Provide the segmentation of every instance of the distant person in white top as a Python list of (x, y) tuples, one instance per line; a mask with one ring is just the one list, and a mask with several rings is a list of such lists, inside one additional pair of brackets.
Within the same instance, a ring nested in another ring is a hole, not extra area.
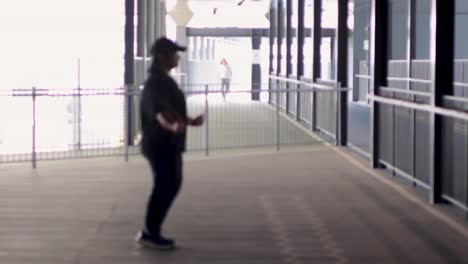
[(229, 92), (231, 80), (232, 78), (232, 71), (230, 66), (225, 58), (223, 58), (220, 62), (221, 65), (219, 73), (219, 77), (221, 82), (221, 88), (224, 101), (225, 100), (225, 96), (227, 92)]

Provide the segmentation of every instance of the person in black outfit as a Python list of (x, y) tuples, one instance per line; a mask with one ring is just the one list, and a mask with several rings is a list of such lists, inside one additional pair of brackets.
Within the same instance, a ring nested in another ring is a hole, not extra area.
[(145, 228), (138, 234), (137, 241), (144, 245), (162, 249), (171, 249), (175, 247), (174, 241), (162, 236), (161, 227), (171, 205), (180, 189), (182, 181), (182, 154), (185, 150), (186, 126), (190, 125), (199, 126), (203, 124), (203, 115), (193, 118), (187, 117), (186, 101), (183, 93), (175, 82), (169, 75), (170, 70), (177, 66), (179, 58), (178, 51), (183, 51), (187, 48), (180, 46), (166, 38), (161, 38), (156, 41), (151, 50), (153, 61), (149, 71), (149, 76), (142, 91), (140, 105), (142, 132), (142, 153), (149, 162), (154, 178), (154, 186), (148, 202), (145, 224)]

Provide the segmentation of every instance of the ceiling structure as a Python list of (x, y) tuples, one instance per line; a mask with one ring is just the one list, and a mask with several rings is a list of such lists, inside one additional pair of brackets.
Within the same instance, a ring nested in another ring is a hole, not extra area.
[[(270, 1), (261, 0), (257, 1), (249, 0), (187, 0), (182, 0), (182, 2), (186, 2), (189, 9), (192, 11), (193, 15), (187, 26), (193, 28), (228, 28), (269, 28), (269, 22), (266, 16), (269, 10)], [(170, 14), (176, 4), (177, 0), (166, 0), (167, 8)]]
[[(271, 0), (166, 0), (167, 8), (169, 12), (173, 9), (178, 1), (184, 2), (193, 13), (193, 15), (187, 26), (193, 28), (224, 28), (228, 27), (233, 28), (269, 28), (269, 23), (267, 16)], [(323, 0), (324, 26), (332, 28), (337, 26), (335, 24), (338, 0)], [(350, 1), (350, 17), (353, 13), (353, 1)], [(312, 0), (306, 0), (305, 5), (310, 7), (313, 2)]]

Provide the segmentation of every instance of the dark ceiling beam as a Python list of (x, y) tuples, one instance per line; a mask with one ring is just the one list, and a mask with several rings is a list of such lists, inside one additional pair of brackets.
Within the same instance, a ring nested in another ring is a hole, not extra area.
[[(187, 36), (192, 36), (192, 37), (196, 36), (213, 37), (251, 37), (252, 33), (252, 30), (254, 30), (261, 33), (262, 37), (269, 37), (269, 29), (259, 28), (251, 28), (253, 29), (245, 28), (187, 28)], [(331, 28), (322, 28), (322, 37), (335, 37), (335, 29)], [(311, 37), (311, 28), (304, 28), (304, 35), (307, 39)], [(294, 31), (293, 33), (293, 37), (296, 37)]]

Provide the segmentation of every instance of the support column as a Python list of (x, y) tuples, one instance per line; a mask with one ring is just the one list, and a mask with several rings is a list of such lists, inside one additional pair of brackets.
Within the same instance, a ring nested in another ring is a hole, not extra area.
[(155, 12), (154, 14), (155, 8), (155, 1), (157, 0), (147, 0), (147, 10), (146, 8), (147, 14), (147, 32), (146, 30), (147, 38), (147, 54), (150, 54), (150, 51), (152, 46), (156, 39), (155, 38)]
[[(286, 14), (286, 77), (290, 78), (289, 77), (292, 73), (292, 52), (291, 54), (292, 46), (292, 0), (286, 0), (286, 10), (285, 8)], [(290, 111), (290, 98), (291, 96), (289, 90), (286, 94), (286, 112), (289, 113)], [(286, 89), (289, 89), (290, 85), (286, 83)]]
[[(188, 52), (181, 52), (179, 53), (180, 57), (178, 69), (178, 73), (180, 74), (180, 87), (186, 92), (188, 87), (186, 86), (187, 78), (187, 69), (188, 59), (189, 55)], [(189, 38), (187, 37), (186, 30), (187, 30), (185, 25), (177, 25), (176, 30), (176, 40), (179, 45), (183, 46), (188, 47), (189, 42)]]
[[(411, 86), (412, 82), (409, 80), (412, 76), (412, 62), (416, 57), (416, 27), (417, 11), (416, 0), (408, 0), (408, 22), (407, 26), (408, 30), (407, 41), (407, 72), (406, 76), (408, 80), (406, 84), (406, 88), (408, 91), (411, 90)], [(410, 114), (411, 126), (410, 130), (412, 141), (413, 143), (411, 147), (412, 155), (412, 162), (411, 175), (416, 176), (416, 138), (416, 111), (408, 109)], [(410, 100), (414, 102), (415, 96), (409, 96)], [(413, 182), (413, 186), (417, 186), (415, 182)]]
[(292, 72), (292, 37), (293, 33), (292, 26), (292, 4), (293, 6), (292, 0), (286, 0), (286, 75), (288, 78), (290, 74), (294, 74)]
[(303, 75), (304, 73), (304, 53), (303, 48), (304, 50), (305, 32), (304, 18), (305, 14), (305, 0), (298, 0), (298, 8), (297, 12), (298, 16), (297, 40), (298, 43), (297, 48), (297, 76), (299, 80)]
[(155, 0), (155, 38), (157, 39), (161, 37), (166, 36), (166, 5), (165, 0)]
[(282, 44), (282, 40), (285, 34), (284, 29), (284, 25), (285, 21), (283, 0), (278, 0), (277, 7), (277, 59), (277, 64), (276, 71), (278, 75), (281, 74), (281, 63), (283, 59), (283, 56), (281, 52)]
[[(330, 80), (336, 80), (336, 59), (335, 61), (336, 55), (335, 57), (336, 51), (336, 37), (332, 36), (334, 37), (330, 37), (330, 66), (329, 68)], [(325, 79), (325, 77), (323, 76), (321, 77)]]
[[(371, 23), (370, 27), (371, 39), (370, 37), (371, 45), (370, 64), (372, 80), (371, 85), (371, 95), (379, 95), (380, 87), (387, 85), (388, 45), (389, 45), (388, 41), (389, 39), (387, 29), (388, 24), (389, 4), (389, 0), (372, 0), (371, 5)], [(371, 166), (376, 169), (379, 165), (379, 118), (379, 104), (372, 100), (371, 107), (371, 136), (370, 140), (371, 152)]]
[[(338, 0), (338, 17), (337, 40), (337, 55), (335, 71), (337, 77), (337, 81), (340, 83), (340, 87), (348, 87), (348, 44), (349, 32), (347, 23), (348, 19), (348, 0)], [(347, 124), (348, 92), (339, 92), (338, 94), (339, 112), (337, 116), (339, 119), (339, 128), (337, 137), (338, 137), (337, 143), (341, 146), (345, 146), (347, 143)]]
[(321, 23), (322, 19), (322, 0), (315, 0), (314, 3), (314, 19), (312, 32), (313, 36), (313, 70), (312, 75), (314, 83), (319, 77), (320, 79), (321, 69), (320, 59), (321, 53), (320, 54), (321, 45), (321, 35), (322, 27)]
[[(432, 93), (431, 105), (437, 107), (443, 107), (443, 95), (453, 95), (453, 62), (454, 58), (455, 0), (433, 0), (431, 14), (431, 37)], [(444, 155), (442, 145), (442, 116), (431, 113), (431, 127), (430, 174), (430, 183), (431, 187), (430, 200), (431, 203), (437, 203), (442, 201), (442, 164)]]
[(192, 37), (193, 41), (192, 54), (192, 59), (194, 60), (196, 60), (200, 59), (198, 57), (198, 42), (199, 38), (198, 36), (194, 36)]
[(257, 90), (258, 92), (261, 88), (261, 61), (260, 50), (262, 35), (262, 30), (260, 29), (252, 29), (252, 61), (251, 72), (252, 96), (252, 100), (260, 100), (260, 93), (256, 93)]
[[(305, 30), (304, 20), (305, 12), (305, 0), (297, 0), (298, 27), (297, 30), (297, 79), (300, 80), (304, 74), (304, 52)], [(298, 91), (297, 96), (297, 103), (296, 113), (298, 113), (296, 116), (297, 120), (300, 121), (301, 113), (301, 92)]]
[(147, 34), (146, 36), (147, 28), (147, 0), (137, 0), (137, 39), (136, 44), (137, 44), (135, 64), (135, 79), (134, 83), (137, 87), (143, 84), (146, 78), (147, 68), (146, 58), (147, 56)]
[(198, 55), (200, 60), (205, 60), (204, 52), (205, 48), (205, 39), (204, 37), (200, 37), (200, 46), (198, 51), (199, 55)]
[(216, 43), (216, 39), (213, 39), (211, 48), (210, 52), (212, 60), (213, 60), (217, 59), (215, 57)]
[(209, 58), (209, 50), (210, 40), (207, 36), (204, 40), (204, 50), (203, 48), (204, 59), (207, 61), (211, 60)]
[[(124, 82), (126, 91), (132, 91), (134, 83), (134, 18), (134, 14), (135, 4), (134, 0), (125, 0), (125, 43), (124, 66), (125, 64), (124, 73)], [(133, 137), (134, 136), (132, 127), (133, 121), (133, 102), (130, 97), (124, 97), (127, 101), (126, 117), (127, 121), (126, 134), (126, 139), (127, 145), (132, 145)]]
[[(277, 16), (278, 13), (277, 8), (277, 1), (275, 0), (270, 2), (269, 17), (270, 24), (269, 33), (269, 48), (270, 46), (269, 55), (269, 65), (268, 74), (274, 74), (276, 73), (274, 67), (275, 60), (277, 57), (275, 58), (275, 54), (273, 50), (274, 48), (274, 44), (278, 35), (277, 33), (278, 29)], [(271, 81), (269, 78), (269, 84), (268, 88), (271, 92), (272, 88), (276, 87), (276, 80)], [(270, 92), (269, 95), (269, 103), (273, 103), (271, 99), (272, 99), (272, 96)]]
[(205, 41), (207, 41), (206, 46), (205, 52), (206, 58), (209, 62), (210, 61), (212, 60), (211, 55), (211, 44), (212, 40), (209, 38)]
[(146, 6), (147, 0), (138, 0), (138, 9), (137, 14), (138, 12), (137, 39), (137, 55), (138, 57), (142, 57), (146, 54), (145, 50), (146, 46), (146, 34), (147, 28), (146, 19), (147, 21)]
[[(187, 70), (189, 57), (195, 59), (195, 52), (196, 46), (193, 44), (196, 40), (192, 37), (189, 38), (187, 35), (187, 25), (191, 19), (193, 15), (190, 9), (186, 0), (178, 0), (175, 6), (168, 13), (172, 18), (177, 25), (176, 30), (176, 42), (180, 45), (192, 48), (188, 51), (179, 53), (180, 57), (179, 65), (177, 69), (179, 76), (179, 82), (180, 86), (183, 90), (188, 91), (188, 87), (186, 86), (187, 78)], [(160, 14), (160, 20), (165, 22), (165, 16), (166, 12), (165, 5), (162, 5)], [(165, 28), (165, 23), (161, 23), (161, 27)], [(161, 34), (165, 34), (165, 32), (161, 32)], [(163, 3), (163, 0), (158, 0)]]
[(151, 9), (153, 13), (153, 25), (154, 23), (153, 30), (154, 40), (155, 40), (162, 36), (161, 23), (161, 1), (159, 0), (151, 0), (155, 2), (153, 2), (153, 8)]
[(270, 25), (269, 34), (269, 44), (270, 48), (269, 57), (269, 74), (272, 74), (274, 69), (274, 54), (273, 50), (275, 41), (275, 39), (277, 36), (278, 25), (277, 20), (277, 12), (276, 8), (275, 1), (271, 1), (270, 5), (269, 16)]
[[(315, 82), (319, 77), (320, 79), (321, 69), (320, 58), (321, 54), (320, 49), (321, 51), (321, 35), (322, 27), (321, 23), (322, 17), (322, 0), (315, 0), (313, 9), (314, 15), (313, 27), (312, 31), (313, 37), (313, 58), (312, 81)], [(314, 111), (312, 111), (312, 130), (316, 132), (316, 124), (317, 118), (316, 113), (317, 99), (316, 92), (312, 92), (312, 103)]]
[[(416, 41), (416, 21), (417, 11), (416, 0), (409, 0), (408, 3), (408, 22), (407, 51), (407, 60), (408, 68), (407, 77), (411, 79), (412, 60), (414, 60), (416, 55), (416, 45), (415, 47)], [(408, 91), (411, 88), (410, 85), (411, 82), (408, 81), (407, 86)]]

